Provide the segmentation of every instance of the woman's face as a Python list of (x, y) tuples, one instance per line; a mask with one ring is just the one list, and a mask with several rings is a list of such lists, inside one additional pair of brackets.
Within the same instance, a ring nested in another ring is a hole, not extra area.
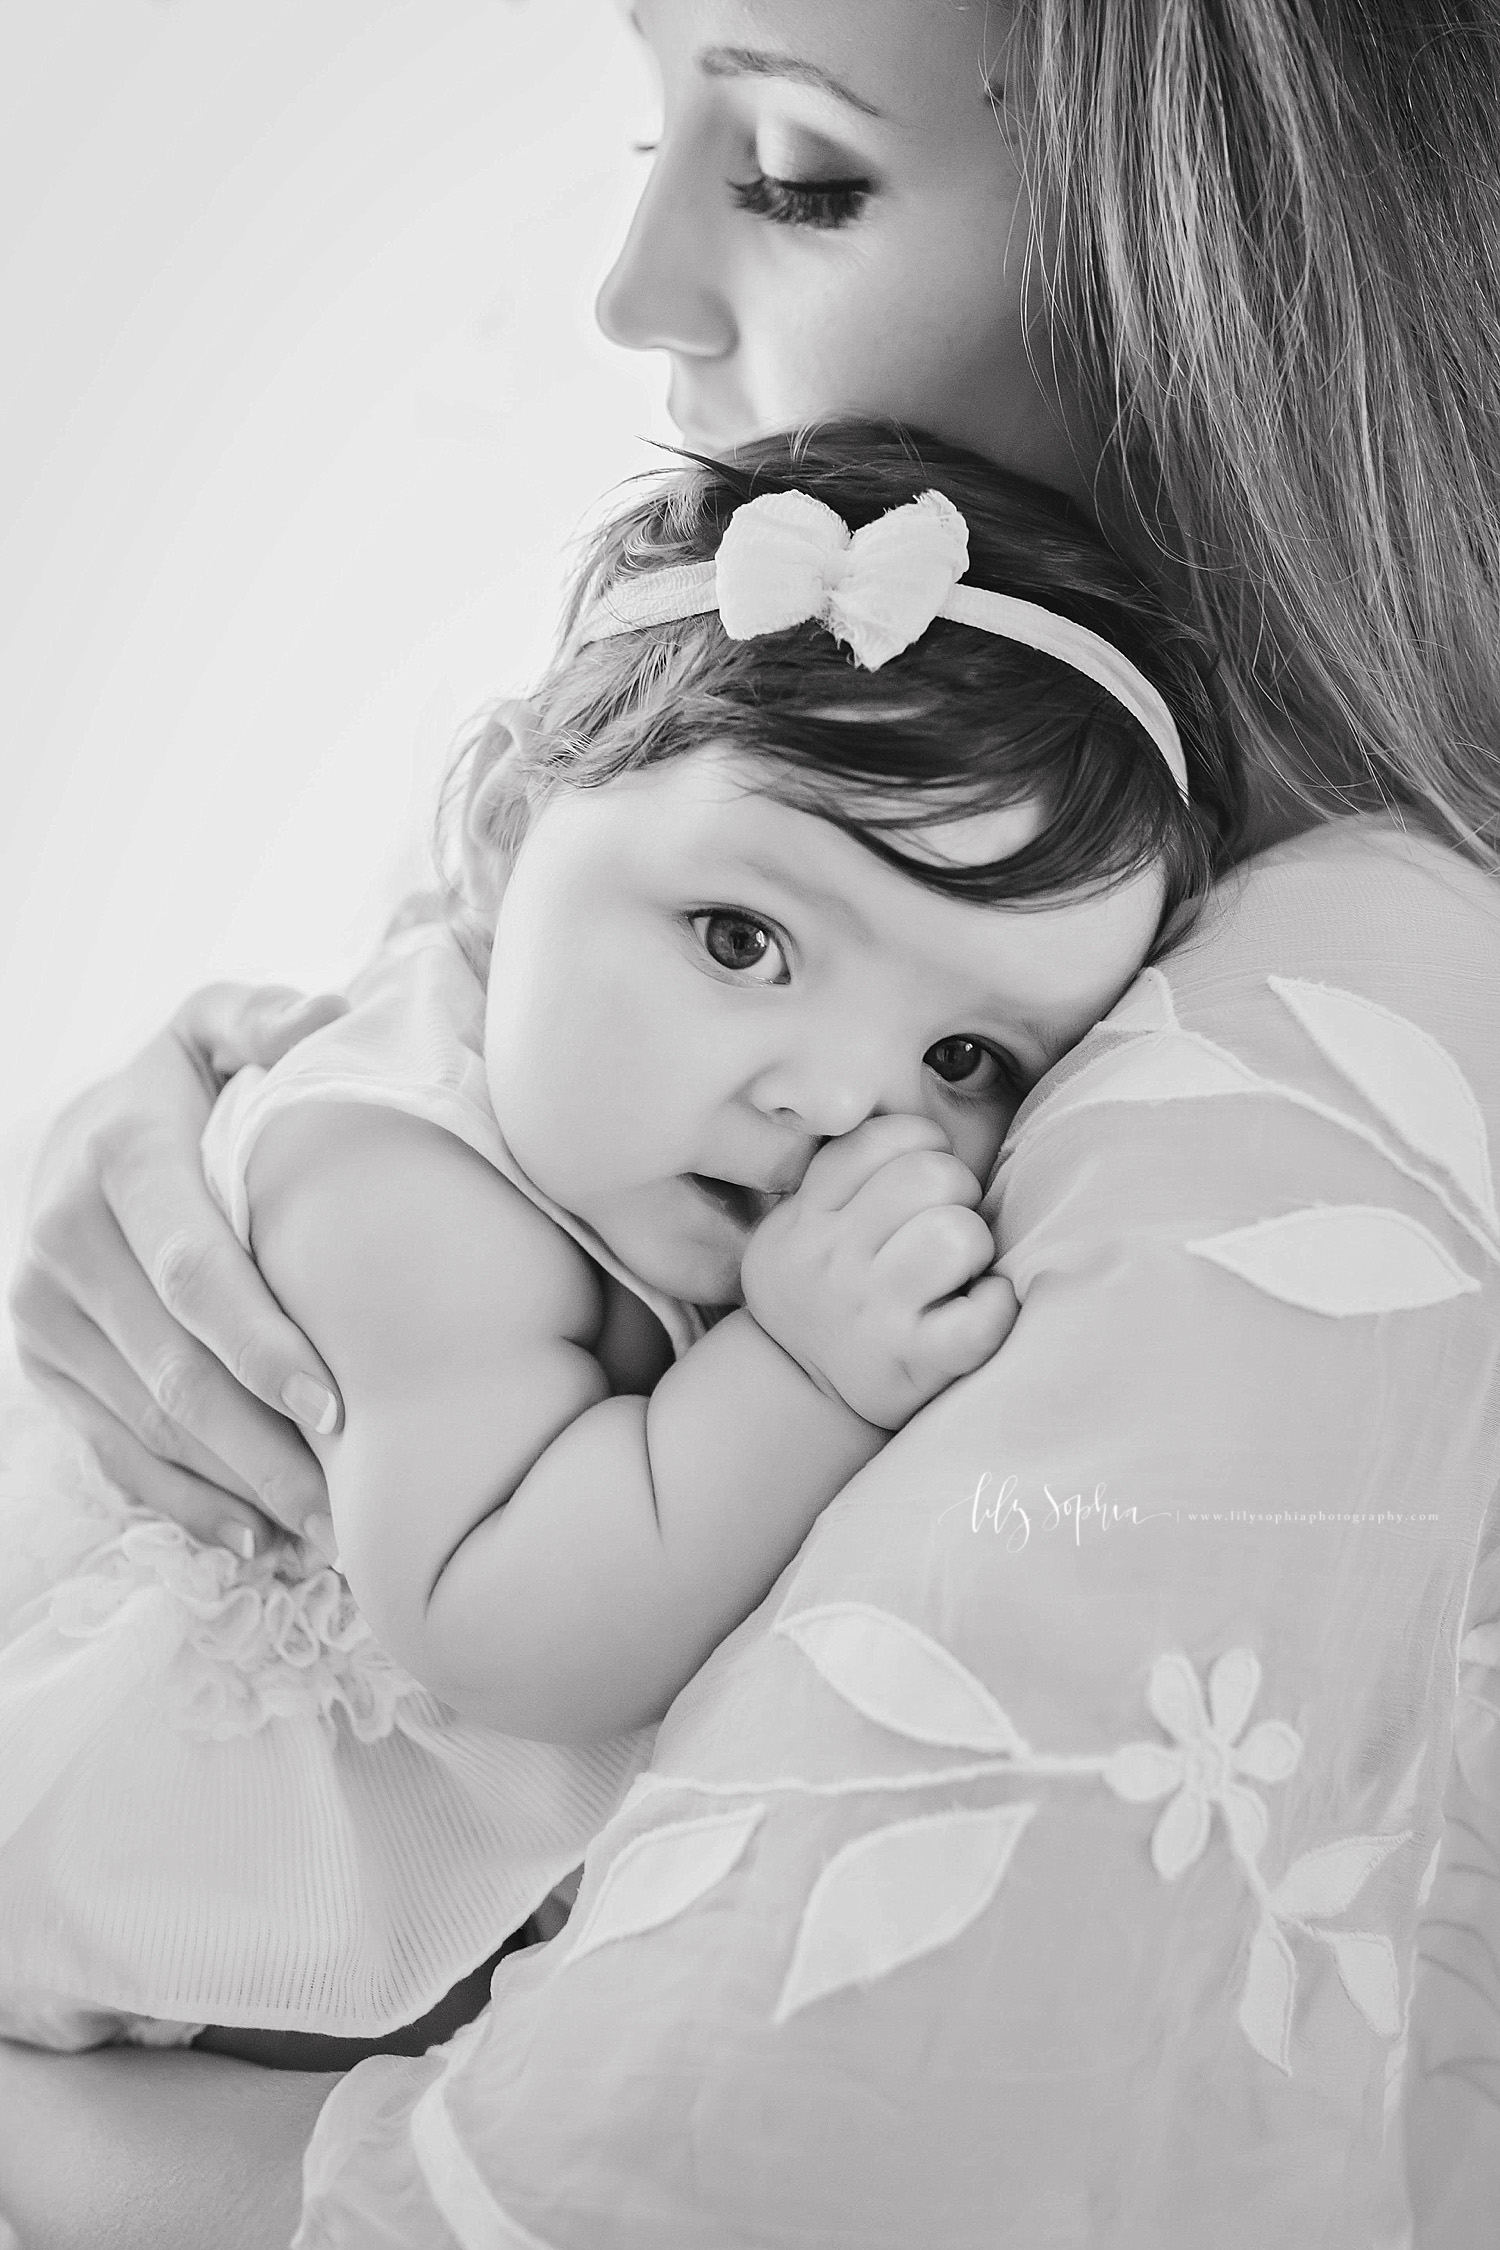
[(896, 417), (1080, 496), (1089, 482), (1025, 348), (1028, 319), (1038, 368), (1050, 356), (1025, 279), (1031, 215), (1007, 126), (1002, 75), (1010, 0), (637, 0), (635, 20), (660, 72), (663, 113), (651, 171), (626, 244), (598, 299), (599, 322), (616, 342), (669, 355), (671, 413), (689, 442), (709, 451), (840, 412)]

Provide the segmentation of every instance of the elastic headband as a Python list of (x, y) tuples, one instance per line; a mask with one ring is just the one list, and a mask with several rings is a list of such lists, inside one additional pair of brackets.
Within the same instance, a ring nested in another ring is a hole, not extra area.
[(741, 641), (816, 621), (851, 649), (857, 666), (877, 670), (942, 618), (1030, 647), (1090, 678), (1132, 716), (1158, 749), (1185, 801), (1189, 795), (1185, 760), (1177, 728), (1159, 691), (1117, 647), (1085, 627), (1039, 605), (959, 582), (968, 566), (968, 527), (962, 514), (943, 494), (930, 490), (853, 533), (834, 510), (808, 493), (793, 490), (758, 496), (735, 510), (713, 560), (615, 580), (581, 622), (575, 639), (583, 645), (640, 629), (717, 611), (728, 637)]

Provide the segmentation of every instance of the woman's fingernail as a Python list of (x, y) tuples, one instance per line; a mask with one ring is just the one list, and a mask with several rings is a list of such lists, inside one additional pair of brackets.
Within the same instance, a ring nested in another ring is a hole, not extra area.
[(255, 1553), (255, 1542), (253, 1533), (249, 1527), (236, 1519), (225, 1519), (218, 1527), (218, 1535), (221, 1543), (245, 1561), (253, 1561)]
[(319, 1382), (299, 1372), (290, 1377), (282, 1387), (281, 1398), (289, 1413), (315, 1434), (326, 1435), (333, 1431), (338, 1418), (338, 1403), (332, 1392)]
[(330, 1565), (337, 1567), (339, 1560), (337, 1541), (333, 1521), (328, 1514), (319, 1512), (307, 1517), (303, 1529), (303, 1537), (323, 1555)]

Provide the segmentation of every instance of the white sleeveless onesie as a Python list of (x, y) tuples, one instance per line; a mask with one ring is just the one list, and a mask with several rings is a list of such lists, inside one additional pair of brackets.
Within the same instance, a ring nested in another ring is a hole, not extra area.
[[(64, 2048), (121, 2038), (168, 2044), (208, 2022), (372, 2038), (421, 2016), (504, 1940), (572, 1868), (648, 1758), (654, 1729), (583, 1747), (523, 1741), (456, 1718), (377, 1646), (337, 1572), (300, 1544), (247, 1563), (124, 1501), (70, 1436), (33, 1406), (12, 1412), (0, 1449), (0, 2034)], [(337, 1099), (394, 1108), (449, 1130), (504, 1175), (652, 1309), (680, 1355), (706, 1326), (702, 1314), (637, 1282), (585, 1228), (535, 1190), (510, 1155), (488, 1102), (482, 1058), (483, 991), (444, 929), (418, 928), (387, 946), (355, 987), (350, 1014), (301, 1043), (272, 1071), (245, 1070), (223, 1091), (203, 1139), (206, 1176), (242, 1241), (250, 1244), (245, 1172), (267, 1119), (292, 1103)]]

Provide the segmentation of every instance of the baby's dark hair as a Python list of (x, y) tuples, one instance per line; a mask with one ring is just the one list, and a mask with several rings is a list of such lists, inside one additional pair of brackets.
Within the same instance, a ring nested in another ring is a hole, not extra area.
[[(923, 885), (967, 900), (1022, 905), (1101, 886), (1161, 862), (1167, 886), (1162, 928), (1177, 928), (1242, 838), (1246, 803), (1243, 771), (1217, 721), (1206, 645), (1143, 585), (1066, 499), (955, 447), (885, 424), (845, 421), (747, 444), (730, 463), (686, 455), (683, 466), (637, 491), (594, 538), (574, 585), (558, 651), (530, 702), (535, 722), (511, 760), (511, 784), (484, 839), (503, 855), (516, 847), (530, 813), (556, 789), (590, 787), (714, 743), (755, 761), (766, 795), (826, 819)], [(1090, 678), (1023, 645), (942, 619), (879, 670), (860, 669), (826, 629), (813, 623), (742, 641), (730, 640), (715, 613), (641, 628), (580, 647), (576, 626), (605, 590), (625, 579), (714, 557), (733, 512), (755, 496), (792, 488), (815, 495), (856, 529), (931, 488), (947, 495), (968, 521), (970, 583), (1037, 603), (1075, 620), (1121, 649), (1161, 693), (1180, 731), (1192, 800), (1186, 805), (1163, 758), (1137, 721)], [(954, 865), (903, 855), (893, 834), (1032, 800), (1044, 815), (1032, 842), (992, 865)]]

